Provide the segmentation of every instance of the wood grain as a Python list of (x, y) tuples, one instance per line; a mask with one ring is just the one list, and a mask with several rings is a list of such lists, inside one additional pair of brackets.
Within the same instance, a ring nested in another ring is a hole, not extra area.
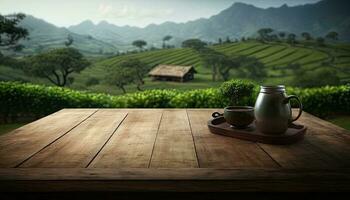
[(139, 167), (148, 168), (151, 156), (162, 114), (162, 110), (130, 110), (127, 117), (103, 149), (94, 160), (89, 167), (112, 168), (110, 167), (117, 168), (124, 167), (135, 168)]
[(200, 167), (205, 168), (221, 168), (244, 167), (278, 167), (278, 164), (273, 161), (269, 156), (256, 145), (256, 143), (210, 133), (210, 132), (207, 126), (207, 122), (211, 117), (213, 110), (187, 110), (194, 137)]
[(57, 141), (41, 151), (20, 166), (21, 167), (86, 167), (89, 163), (103, 146), (108, 139), (113, 133), (128, 113), (127, 112), (114, 110), (105, 110), (101, 109), (85, 121)]
[(50, 115), (46, 117), (24, 126), (13, 131), (0, 137), (0, 167), (14, 167), (20, 164), (27, 159), (39, 151), (43, 148), (63, 135), (76, 126), (95, 112), (96, 112), (96, 109), (64, 109), (60, 111)]
[(321, 119), (308, 113), (304, 112), (300, 120), (301, 123), (307, 124), (307, 126), (309, 126), (313, 128), (313, 132), (311, 134), (321, 135), (330, 134), (341, 138), (348, 142), (350, 142), (350, 136), (349, 131), (336, 125), (329, 122)]
[(325, 124), (323, 125), (329, 128), (324, 128), (317, 123), (311, 123), (310, 114), (303, 113), (303, 117), (297, 122), (307, 126), (308, 129), (304, 140), (292, 145), (275, 145), (259, 144), (263, 149), (283, 167), (288, 168), (311, 168), (315, 169), (322, 168), (335, 168), (350, 167), (350, 151), (348, 139), (341, 137)]
[(199, 168), (185, 169), (176, 169), (172, 168), (164, 169), (150, 169), (138, 168), (134, 169), (90, 168), (83, 169), (79, 168), (61, 169), (48, 168), (44, 169), (40, 168), (19, 168), (15, 169), (0, 169), (0, 191), (9, 191), (46, 192), (77, 191), (164, 191), (189, 192), (223, 192), (227, 191), (236, 192), (307, 192), (350, 191), (350, 173), (349, 169), (341, 171), (321, 170), (309, 170), (305, 169), (299, 170), (273, 169), (203, 169)]
[(198, 168), (197, 158), (193, 141), (192, 135), (187, 116), (186, 110), (177, 110), (164, 110), (161, 122), (155, 144), (150, 165), (150, 167), (155, 168)]
[(237, 191), (267, 192), (350, 191), (350, 149), (349, 132), (306, 113), (297, 122), (309, 127), (304, 140), (293, 145), (266, 145), (213, 134), (208, 131), (207, 123), (215, 109), (139, 109), (65, 109), (0, 137), (0, 192), (17, 191), (39, 192), (72, 191), (162, 191), (198, 192)]

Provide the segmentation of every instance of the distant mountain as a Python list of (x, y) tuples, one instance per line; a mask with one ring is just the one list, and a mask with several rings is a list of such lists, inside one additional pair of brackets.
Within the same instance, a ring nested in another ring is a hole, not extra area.
[(64, 44), (67, 40), (68, 34), (72, 37), (74, 41), (72, 47), (76, 48), (84, 53), (89, 54), (111, 53), (117, 51), (115, 46), (112, 45), (100, 40), (98, 40), (91, 36), (77, 34), (72, 32), (65, 28), (60, 28), (41, 19), (39, 19), (29, 15), (28, 15), (20, 22), (19, 26), (26, 28), (29, 32), (29, 40), (23, 40), (19, 42), (25, 46), (23, 53), (37, 53), (48, 49), (60, 47), (64, 47)]
[(236, 3), (218, 14), (206, 19), (203, 18), (185, 23), (178, 23), (168, 22), (158, 25), (152, 24), (144, 28), (125, 26), (122, 27), (111, 24), (105, 21), (95, 25), (90, 21), (85, 21), (77, 25), (69, 27), (69, 30), (78, 34), (90, 35), (98, 39), (110, 42), (116, 45), (124, 45), (129, 44), (136, 39), (143, 39), (154, 45), (160, 45), (162, 37), (166, 35), (170, 35), (174, 36), (173, 43), (179, 44), (182, 40), (190, 38), (199, 38), (208, 41), (217, 41), (218, 37), (225, 38), (228, 36), (232, 38), (240, 38), (243, 36), (252, 36), (258, 29), (268, 27), (278, 31), (292, 32), (298, 35), (302, 32), (306, 31), (315, 36), (323, 36), (330, 31), (336, 31), (340, 33), (340, 39), (350, 41), (350, 1), (342, 0), (324, 0), (314, 4), (309, 4), (291, 7), (284, 5), (278, 8), (270, 8), (264, 9), (242, 3)]

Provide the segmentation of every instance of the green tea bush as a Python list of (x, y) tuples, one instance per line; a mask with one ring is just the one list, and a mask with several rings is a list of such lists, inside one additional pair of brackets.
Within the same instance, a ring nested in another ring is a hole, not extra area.
[(140, 92), (129, 94), (124, 95), (123, 98), (126, 104), (126, 107), (135, 108), (169, 108), (173, 107), (170, 102), (179, 92), (175, 90), (147, 90), (149, 91)]
[(303, 104), (304, 110), (310, 113), (320, 117), (326, 117), (327, 115), (340, 113), (343, 114), (350, 114), (350, 85), (343, 85), (341, 86), (328, 86), (317, 88), (287, 88), (288, 94), (293, 94), (299, 96)]
[(257, 85), (250, 81), (242, 80), (231, 80), (226, 82), (225, 82), (221, 85), (219, 89), (222, 95), (225, 99), (229, 101), (230, 105), (250, 105), (254, 104), (255, 99), (251, 98), (255, 96), (256, 95), (253, 95), (255, 89)]
[(183, 92), (179, 93), (175, 96), (172, 99), (170, 103), (171, 107), (182, 108), (222, 108), (228, 105), (228, 103), (226, 99), (222, 98), (221, 93), (216, 89), (211, 88), (207, 89), (200, 89)]
[[(105, 94), (91, 93), (56, 87), (50, 87), (26, 83), (10, 82), (0, 82), (0, 114), (4, 119), (14, 116), (34, 116), (38, 117), (52, 113), (63, 108), (222, 108), (230, 104), (230, 99), (223, 96), (222, 90), (213, 88), (184, 91), (172, 90), (151, 90), (118, 96), (113, 96)], [(333, 113), (339, 113), (350, 114), (350, 85), (344, 85), (342, 86), (329, 86), (317, 88), (302, 89), (300, 88), (287, 88), (287, 93), (299, 96), (304, 106), (304, 110), (318, 116), (323, 117)], [(231, 81), (223, 84), (222, 88), (228, 88), (239, 91), (239, 88), (248, 88), (250, 91), (245, 95), (249, 98), (240, 99), (239, 105), (249, 105), (253, 106), (259, 90), (258, 85), (241, 81)]]

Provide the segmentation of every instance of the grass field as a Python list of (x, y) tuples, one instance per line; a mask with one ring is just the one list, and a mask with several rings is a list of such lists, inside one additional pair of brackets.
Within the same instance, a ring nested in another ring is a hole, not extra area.
[[(343, 83), (350, 81), (350, 45), (346, 44), (329, 44), (324, 47), (319, 47), (313, 46), (307, 43), (297, 45), (292, 47), (285, 43), (271, 43), (265, 44), (254, 41), (248, 41), (246, 42), (234, 43), (212, 46), (211, 48), (228, 55), (243, 55), (258, 58), (265, 66), (268, 74), (267, 78), (262, 81), (265, 84), (284, 84), (289, 85), (293, 77), (293, 73), (290, 69), (286, 69), (287, 65), (296, 63), (300, 64), (303, 70), (307, 71), (311, 71), (322, 68), (330, 68), (335, 69), (337, 74)], [(123, 60), (132, 58), (136, 58), (153, 66), (160, 64), (189, 65), (193, 65), (198, 72), (195, 76), (194, 80), (186, 83), (164, 82), (152, 81), (146, 77), (146, 84), (142, 87), (145, 89), (174, 88), (183, 90), (200, 88), (215, 87), (223, 81), (211, 82), (211, 70), (203, 66), (203, 64), (199, 56), (194, 50), (186, 48), (171, 49), (150, 51), (139, 53), (98, 59), (94, 58), (92, 66), (88, 67), (79, 74), (74, 74), (74, 83), (68, 87), (75, 89), (109, 93), (114, 94), (121, 94), (121, 90), (113, 86), (106, 85), (103, 80), (108, 72), (108, 66), (116, 65)], [(0, 80), (20, 80), (28, 82), (43, 83), (51, 84), (48, 81), (28, 76), (19, 70), (0, 65)], [(99, 80), (99, 84), (90, 86), (86, 84), (91, 77)], [(134, 85), (126, 86), (127, 92), (133, 92), (137, 90)], [(241, 78), (233, 73), (231, 78)]]

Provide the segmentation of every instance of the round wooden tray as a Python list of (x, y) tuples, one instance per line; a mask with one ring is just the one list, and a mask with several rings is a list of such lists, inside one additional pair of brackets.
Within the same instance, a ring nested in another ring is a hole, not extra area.
[(287, 131), (283, 134), (277, 135), (270, 135), (264, 134), (258, 131), (255, 126), (255, 123), (253, 123), (248, 127), (244, 129), (238, 129), (233, 127), (225, 121), (224, 117), (218, 117), (208, 121), (208, 126), (210, 130), (213, 134), (217, 134), (236, 138), (256, 142), (271, 144), (291, 144), (303, 139), (307, 129), (304, 125), (291, 124)]

